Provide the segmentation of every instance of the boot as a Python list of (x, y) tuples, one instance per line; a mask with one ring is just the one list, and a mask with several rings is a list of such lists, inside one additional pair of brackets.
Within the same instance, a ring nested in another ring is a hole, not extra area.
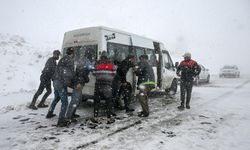
[(96, 124), (99, 123), (97, 118), (95, 116), (94, 118), (90, 118), (90, 120), (91, 122)]
[(70, 122), (75, 123), (78, 121), (76, 118), (72, 118), (71, 117)]
[(44, 108), (48, 107), (48, 105), (42, 104), (38, 104), (37, 107), (40, 108)]
[(132, 108), (127, 107), (126, 109), (126, 113), (133, 112), (135, 110)]
[(182, 104), (176, 108), (180, 109), (178, 110), (184, 110), (185, 106), (184, 108), (184, 104)]
[(38, 108), (34, 105), (30, 105), (27, 107), (33, 110), (37, 110)]
[(64, 118), (59, 118), (57, 125), (57, 127), (65, 127), (69, 125), (70, 125), (70, 121), (69, 121)]
[(111, 116), (115, 117), (116, 115), (117, 117), (116, 113), (112, 112), (111, 111)]
[(142, 111), (143, 112), (139, 112), (138, 115), (140, 117), (148, 117), (149, 115), (149, 113), (146, 113)]
[(73, 118), (79, 118), (81, 116), (77, 114), (73, 114), (72, 117)]
[(113, 118), (107, 118), (107, 124), (111, 124), (115, 122), (115, 119)]
[(186, 104), (186, 108), (189, 109), (190, 109), (190, 105), (188, 104)]
[(51, 118), (57, 115), (52, 113), (54, 112), (48, 112), (48, 115), (47, 113), (46, 118)]
[(108, 111), (107, 114), (107, 118), (116, 117), (117, 116), (114, 112), (110, 111)]

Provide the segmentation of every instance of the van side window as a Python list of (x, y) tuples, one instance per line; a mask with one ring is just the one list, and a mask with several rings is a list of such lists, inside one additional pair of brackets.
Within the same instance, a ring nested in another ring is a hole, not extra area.
[(170, 70), (174, 70), (174, 66), (170, 56), (168, 52), (164, 50), (163, 53), (164, 66), (165, 68)]
[(146, 49), (146, 54), (147, 54), (149, 59), (149, 63), (153, 66), (156, 66), (156, 58), (155, 51), (152, 49)]
[[(82, 46), (77, 46), (73, 47), (74, 49), (75, 55), (74, 60), (75, 58), (75, 61), (79, 62), (83, 61), (83, 58), (86, 57), (89, 59), (92, 64), (94, 64), (96, 60), (97, 56), (97, 45), (86, 45)], [(64, 57), (66, 55), (66, 51), (68, 48), (67, 46), (66, 48), (64, 48), (63, 53)]]
[(136, 58), (137, 64), (140, 60), (139, 59), (140, 56), (145, 54), (145, 48), (137, 47), (133, 47), (136, 53), (136, 56), (137, 60)]
[(108, 42), (107, 45), (107, 50), (109, 57), (112, 61), (116, 61), (120, 62), (126, 58), (129, 54), (132, 54), (132, 50), (130, 49), (128, 45), (119, 44), (115, 43)]

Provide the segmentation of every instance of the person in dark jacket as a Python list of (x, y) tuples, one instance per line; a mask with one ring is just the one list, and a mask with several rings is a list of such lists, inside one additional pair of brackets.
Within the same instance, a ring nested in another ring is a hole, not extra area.
[[(129, 104), (131, 100), (132, 87), (130, 83), (128, 82), (127, 82), (126, 78), (127, 72), (128, 72), (130, 68), (135, 67), (135, 56), (133, 55), (129, 55), (118, 65), (117, 72), (115, 78), (113, 82), (113, 93), (114, 103), (118, 108), (121, 107), (119, 103), (121, 97), (123, 97), (126, 112), (130, 112), (135, 110), (131, 108), (129, 108)], [(116, 85), (118, 86), (114, 86), (114, 84)], [(120, 83), (120, 85), (117, 84)]]
[(191, 59), (191, 55), (190, 53), (186, 53), (183, 55), (184, 59), (185, 60), (181, 61), (181, 62), (177, 68), (176, 74), (179, 76), (180, 76), (181, 83), (180, 84), (180, 90), (181, 96), (180, 94), (181, 100), (181, 104), (182, 105), (178, 106), (178, 109), (182, 110), (185, 108), (184, 106), (185, 100), (185, 96), (186, 94), (186, 108), (189, 109), (190, 109), (190, 102), (192, 90), (194, 77), (200, 74), (201, 69), (197, 62)]
[(137, 84), (139, 89), (139, 93), (138, 98), (142, 108), (142, 111), (137, 115), (140, 117), (145, 117), (149, 116), (148, 96), (149, 92), (154, 88), (155, 84), (155, 79), (153, 69), (151, 65), (150, 65), (148, 61), (148, 57), (147, 55), (143, 55), (141, 56), (140, 57), (139, 67), (135, 72), (138, 77), (138, 81)]
[(59, 117), (57, 125), (59, 127), (67, 126), (69, 124), (69, 120), (66, 119), (66, 116), (65, 116), (68, 105), (67, 87), (73, 87), (73, 83), (75, 78), (74, 63), (74, 49), (72, 48), (68, 48), (66, 52), (67, 55), (60, 59), (55, 73), (55, 78), (53, 82), (54, 90), (54, 95), (55, 93), (54, 99), (51, 104), (49, 110), (48, 114), (47, 114), (46, 118), (50, 118), (54, 116), (53, 112), (57, 103), (58, 103), (60, 99), (62, 104), (61, 106), (61, 109), (59, 115)]
[(73, 122), (78, 121), (75, 119), (81, 116), (77, 114), (76, 115), (76, 111), (80, 103), (80, 101), (82, 98), (82, 90), (84, 85), (89, 82), (89, 77), (88, 77), (90, 70), (91, 72), (92, 66), (92, 65), (90, 61), (86, 56), (86, 52), (85, 51), (85, 56), (77, 63), (75, 76), (74, 83), (74, 88), (72, 94), (72, 100), (71, 100), (67, 110), (66, 117), (72, 121)]
[(116, 72), (115, 69), (114, 65), (111, 60), (108, 59), (107, 54), (104, 50), (101, 55), (100, 60), (97, 61), (95, 67), (95, 71), (94, 73), (96, 77), (95, 89), (94, 96), (94, 117), (98, 117), (99, 110), (100, 100), (104, 99), (106, 102), (106, 106), (107, 118), (112, 118), (110, 117), (115, 116), (117, 115), (113, 112), (112, 100), (112, 82)]
[[(39, 87), (37, 91), (33, 97), (31, 104), (29, 106), (30, 109), (37, 110), (37, 107), (41, 108), (46, 107), (48, 107), (48, 105), (45, 105), (45, 101), (47, 98), (51, 93), (51, 81), (55, 72), (56, 67), (57, 65), (56, 61), (58, 60), (60, 55), (60, 51), (58, 50), (54, 50), (53, 53), (53, 57), (50, 57), (47, 61), (40, 77), (40, 83)], [(42, 98), (42, 99), (36, 108), (35, 104), (38, 98), (43, 92), (46, 87), (46, 92)]]

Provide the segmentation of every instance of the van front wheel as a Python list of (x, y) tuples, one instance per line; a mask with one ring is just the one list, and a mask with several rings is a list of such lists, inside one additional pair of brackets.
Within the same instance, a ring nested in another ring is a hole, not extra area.
[(167, 90), (166, 88), (166, 92), (171, 95), (175, 95), (177, 91), (178, 82), (177, 79), (173, 79), (172, 83), (169, 89)]

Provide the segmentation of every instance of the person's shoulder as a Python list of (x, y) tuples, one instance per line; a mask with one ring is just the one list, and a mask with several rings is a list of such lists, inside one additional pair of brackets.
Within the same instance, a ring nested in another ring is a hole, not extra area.
[(50, 64), (54, 62), (54, 61), (53, 57), (51, 57), (47, 59), (46, 64), (47, 65), (52, 65)]
[(185, 60), (183, 60), (180, 62), (180, 66), (181, 65), (185, 64)]
[(110, 59), (106, 59), (105, 62), (109, 64), (113, 64), (113, 61)]
[(53, 61), (55, 59), (52, 57), (50, 57), (46, 60), (49, 61)]
[(190, 58), (190, 62), (192, 62), (192, 64), (198, 64), (195, 60), (191, 59)]

